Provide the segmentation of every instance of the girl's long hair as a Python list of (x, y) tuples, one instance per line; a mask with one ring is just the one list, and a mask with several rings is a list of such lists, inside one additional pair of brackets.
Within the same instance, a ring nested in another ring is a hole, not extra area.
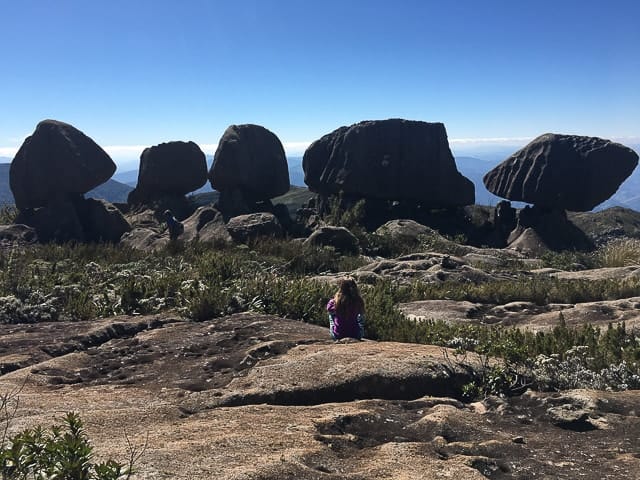
[(339, 288), (334, 297), (335, 306), (336, 312), (338, 316), (346, 316), (353, 312), (364, 314), (364, 302), (361, 296), (356, 283), (354, 279), (350, 277), (346, 277), (342, 279), (341, 278), (338, 284)]

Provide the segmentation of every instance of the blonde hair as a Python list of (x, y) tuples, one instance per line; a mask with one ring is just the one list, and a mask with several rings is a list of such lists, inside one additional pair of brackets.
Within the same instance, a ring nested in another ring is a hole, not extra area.
[(335, 309), (338, 316), (346, 316), (348, 313), (355, 312), (364, 314), (364, 302), (361, 296), (355, 280), (351, 277), (345, 277), (339, 280), (338, 285), (339, 289), (334, 296)]

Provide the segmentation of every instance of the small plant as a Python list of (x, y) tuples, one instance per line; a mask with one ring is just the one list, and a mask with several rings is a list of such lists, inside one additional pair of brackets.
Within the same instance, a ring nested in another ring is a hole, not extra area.
[(15, 205), (4, 205), (0, 207), (0, 224), (7, 225), (13, 223), (18, 214), (18, 211)]
[(145, 450), (137, 451), (129, 445), (131, 453), (128, 464), (121, 464), (111, 459), (100, 463), (94, 463), (94, 449), (85, 433), (82, 422), (78, 414), (70, 412), (63, 419), (61, 424), (53, 425), (48, 430), (38, 426), (25, 430), (5, 439), (0, 448), (0, 468), (3, 480), (52, 479), (83, 480), (113, 480), (130, 479), (135, 463)]
[(566, 251), (558, 252), (548, 251), (543, 254), (541, 258), (544, 266), (549, 268), (553, 268), (566, 271), (574, 271), (581, 268), (588, 268), (594, 266), (594, 259), (592, 255), (588, 253), (571, 251)]
[(356, 235), (364, 232), (362, 224), (365, 214), (365, 200), (361, 199), (349, 206), (342, 193), (331, 198), (328, 212), (324, 218), (326, 222), (332, 225), (344, 227), (352, 231)]

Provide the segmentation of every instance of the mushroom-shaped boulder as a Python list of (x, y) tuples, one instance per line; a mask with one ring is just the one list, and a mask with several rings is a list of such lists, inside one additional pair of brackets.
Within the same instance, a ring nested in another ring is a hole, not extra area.
[(616, 192), (622, 182), (631, 174), (638, 164), (638, 154), (626, 146), (596, 137), (565, 135), (548, 133), (538, 137), (485, 175), (483, 181), (488, 190), (498, 196), (515, 201), (522, 201), (542, 207), (575, 211), (588, 211), (609, 198)]
[(10, 185), (18, 209), (23, 210), (46, 206), (68, 197), (78, 197), (107, 181), (116, 170), (116, 166), (107, 153), (90, 138), (73, 126), (56, 120), (44, 120), (38, 124), (33, 134), (25, 140), (11, 163), (10, 172)]

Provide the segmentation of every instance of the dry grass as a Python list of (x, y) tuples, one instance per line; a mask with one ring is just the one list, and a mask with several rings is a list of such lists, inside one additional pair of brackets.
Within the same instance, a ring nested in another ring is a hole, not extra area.
[(622, 267), (636, 265), (640, 265), (640, 239), (629, 238), (612, 241), (598, 250), (596, 254), (596, 263), (602, 267)]

